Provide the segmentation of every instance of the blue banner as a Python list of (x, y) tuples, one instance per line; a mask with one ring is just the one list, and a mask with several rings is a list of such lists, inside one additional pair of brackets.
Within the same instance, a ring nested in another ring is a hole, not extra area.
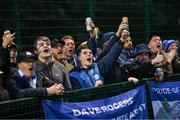
[(179, 119), (180, 117), (180, 82), (154, 82), (150, 81), (152, 82), (148, 82), (150, 92), (152, 103), (154, 115), (155, 120), (156, 119)]
[(146, 95), (146, 91), (144, 86), (141, 86), (120, 95), (109, 98), (92, 101), (75, 103), (69, 103), (52, 100), (46, 100), (42, 101), (43, 108), (46, 119), (109, 119), (113, 120), (128, 119), (147, 119), (148, 117), (147, 112)]

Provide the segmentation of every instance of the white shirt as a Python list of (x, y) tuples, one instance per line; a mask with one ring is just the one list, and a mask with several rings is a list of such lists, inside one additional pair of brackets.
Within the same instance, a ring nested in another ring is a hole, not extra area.
[[(36, 83), (37, 79), (35, 77), (34, 79), (30, 79), (29, 83), (32, 88), (35, 89), (36, 87)], [(21, 77), (24, 76), (23, 72), (20, 70), (18, 70), (18, 72)]]

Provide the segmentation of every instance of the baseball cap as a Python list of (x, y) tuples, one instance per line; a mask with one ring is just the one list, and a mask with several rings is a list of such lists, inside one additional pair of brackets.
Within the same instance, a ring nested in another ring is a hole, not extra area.
[(19, 53), (17, 56), (17, 63), (20, 63), (22, 61), (26, 61), (27, 60), (32, 59), (36, 60), (36, 56), (31, 52), (27, 51), (26, 51)]

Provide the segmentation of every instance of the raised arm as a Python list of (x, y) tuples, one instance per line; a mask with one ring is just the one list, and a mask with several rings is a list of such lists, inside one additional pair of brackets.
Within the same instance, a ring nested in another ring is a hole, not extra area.
[(116, 33), (113, 37), (113, 40), (114, 38), (116, 42), (117, 41), (113, 47), (111, 49), (98, 63), (99, 69), (102, 74), (103, 74), (107, 73), (110, 67), (112, 67), (112, 66), (117, 60), (122, 50), (125, 39), (120, 39), (121, 34), (123, 29), (124, 29), (128, 26), (125, 24), (120, 24), (118, 29)]

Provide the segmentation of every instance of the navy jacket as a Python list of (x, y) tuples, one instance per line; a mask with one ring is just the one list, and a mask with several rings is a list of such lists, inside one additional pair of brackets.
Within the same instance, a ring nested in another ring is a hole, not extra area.
[[(128, 77), (127, 73), (125, 69), (124, 70), (120, 61), (116, 59), (116, 61), (113, 65), (109, 70), (111, 72), (107, 72), (104, 76), (104, 84), (111, 84), (119, 82), (126, 81), (127, 79), (127, 75)], [(117, 39), (115, 34), (112, 34), (112, 35), (109, 40), (104, 43), (103, 46), (104, 49), (103, 50), (101, 54), (100, 52), (100, 56), (99, 54), (96, 60), (99, 61), (106, 55), (107, 55), (112, 48), (112, 46), (120, 39)], [(121, 52), (121, 54), (123, 50), (122, 49), (118, 52)]]
[(121, 65), (125, 64), (126, 63), (131, 59), (134, 57), (134, 52), (133, 48), (129, 51), (128, 51), (124, 49), (123, 48), (121, 55), (120, 53), (119, 59), (118, 59)]
[(37, 79), (36, 83), (36, 87), (35, 89), (31, 87), (27, 79), (28, 78), (22, 77), (20, 76), (17, 71), (8, 79), (7, 80), (7, 84), (6, 82), (7, 88), (8, 90), (12, 99), (26, 97), (43, 97), (47, 96), (47, 92), (46, 88), (51, 86), (55, 83), (51, 81), (50, 80), (46, 80), (45, 78), (41, 76), (41, 79)]

